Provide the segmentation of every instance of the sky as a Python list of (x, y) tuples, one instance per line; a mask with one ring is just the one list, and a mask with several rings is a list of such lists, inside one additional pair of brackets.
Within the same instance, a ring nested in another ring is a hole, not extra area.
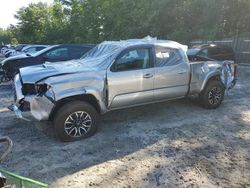
[(54, 1), (52, 0), (0, 0), (0, 28), (6, 28), (11, 24), (15, 25), (17, 22), (17, 21), (14, 17), (15, 14), (21, 7), (26, 6), (31, 3), (44, 2), (50, 4)]

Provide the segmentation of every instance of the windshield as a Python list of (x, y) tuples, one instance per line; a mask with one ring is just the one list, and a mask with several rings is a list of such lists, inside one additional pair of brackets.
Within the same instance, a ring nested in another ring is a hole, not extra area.
[(108, 54), (112, 54), (112, 52), (116, 51), (121, 48), (120, 47), (119, 45), (111, 44), (100, 44), (98, 45), (82, 56), (81, 59), (88, 58), (92, 58), (96, 57), (105, 56)]
[(82, 55), (81, 61), (82, 63), (91, 65), (96, 66), (103, 66), (107, 67), (109, 64), (110, 60), (112, 60), (123, 48), (119, 45), (112, 43), (108, 44), (108, 43), (104, 44), (100, 44), (98, 45), (88, 52), (83, 56)]
[(21, 51), (23, 52), (28, 49), (32, 47), (33, 46), (25, 46)]
[(197, 55), (197, 53), (201, 50), (197, 48), (192, 48), (194, 49), (188, 49), (187, 51), (187, 55), (190, 56)]

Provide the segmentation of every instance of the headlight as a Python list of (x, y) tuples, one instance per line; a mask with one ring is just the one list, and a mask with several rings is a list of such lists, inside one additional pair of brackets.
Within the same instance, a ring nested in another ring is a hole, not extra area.
[(35, 85), (36, 93), (39, 95), (41, 95), (45, 93), (48, 89), (47, 85), (46, 84), (42, 84), (40, 85)]
[(45, 91), (45, 96), (50, 100), (53, 102), (54, 100), (55, 102), (55, 94), (52, 87), (48, 86), (46, 93)]
[(44, 94), (47, 90), (47, 85), (45, 84), (38, 85), (32, 84), (23, 84), (22, 91), (24, 95), (34, 95), (38, 94), (39, 95)]
[(23, 96), (24, 95), (29, 95), (36, 94), (36, 89), (34, 84), (23, 84), (22, 89)]

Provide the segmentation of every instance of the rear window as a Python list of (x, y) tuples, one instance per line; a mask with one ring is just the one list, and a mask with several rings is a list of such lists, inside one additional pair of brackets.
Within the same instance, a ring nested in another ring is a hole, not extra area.
[(155, 67), (171, 66), (176, 65), (181, 63), (182, 61), (181, 62), (182, 57), (179, 51), (180, 50), (170, 48), (160, 47), (156, 47), (155, 50), (155, 54), (156, 58)]

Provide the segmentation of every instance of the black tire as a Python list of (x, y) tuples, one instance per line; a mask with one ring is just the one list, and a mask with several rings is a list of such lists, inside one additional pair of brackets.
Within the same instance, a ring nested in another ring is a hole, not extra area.
[(219, 81), (215, 80), (212, 80), (208, 82), (204, 90), (200, 93), (199, 98), (199, 100), (201, 104), (204, 108), (210, 109), (214, 109), (218, 108), (221, 104), (224, 98), (225, 90), (225, 88), (223, 84)]
[[(68, 142), (80, 140), (91, 136), (94, 135), (97, 129), (97, 125), (99, 120), (99, 115), (96, 110), (93, 106), (86, 102), (80, 101), (73, 101), (67, 103), (60, 108), (55, 115), (53, 123), (54, 125), (55, 134), (57, 138), (64, 142)], [(87, 119), (87, 115), (89, 115), (89, 116)], [(90, 116), (91, 119), (89, 119)], [(85, 133), (83, 134), (80, 133)]]

